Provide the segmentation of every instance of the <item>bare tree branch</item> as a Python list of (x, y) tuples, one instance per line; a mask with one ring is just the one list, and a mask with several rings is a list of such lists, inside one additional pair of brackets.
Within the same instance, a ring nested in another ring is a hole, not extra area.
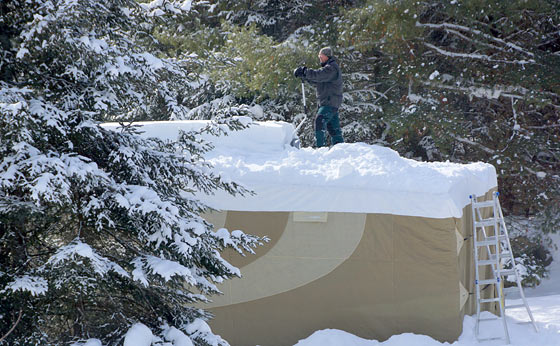
[(468, 27), (455, 24), (446, 23), (438, 24), (428, 24), (430, 23), (425, 24), (418, 22), (416, 24), (417, 27), (425, 27), (442, 29), (453, 29), (465, 31), (478, 35), (480, 35), (487, 39), (500, 43), (508, 47), (523, 53), (534, 58), (534, 54), (525, 50), (522, 48), (514, 44), (484, 33), (479, 30), (473, 29)]
[(472, 87), (464, 87), (454, 86), (437, 83), (432, 83), (424, 81), (422, 84), (443, 89), (458, 91), (471, 95), (479, 97), (483, 97), (489, 99), (496, 99), (501, 96), (513, 98), (518, 99), (523, 99), (523, 96), (521, 95), (512, 94), (503, 89), (495, 88), (497, 89), (491, 89), (480, 87), (470, 86)]
[(553, 128), (560, 127), (560, 124), (549, 124), (551, 125), (534, 126), (525, 126), (525, 128), (530, 129), (542, 129)]
[(510, 141), (514, 138), (519, 129), (519, 126), (517, 120), (517, 113), (514, 106), (513, 96), (511, 99), (511, 105), (513, 113), (514, 119), (514, 124), (512, 134), (508, 141)]
[(507, 60), (499, 60), (493, 59), (487, 55), (471, 53), (457, 53), (444, 50), (434, 45), (424, 42), (426, 46), (435, 50), (439, 53), (450, 57), (469, 58), (484, 60), (491, 62), (503, 63), (512, 64), (520, 64), (522, 65), (531, 63), (535, 63), (535, 61), (531, 59), (532, 60), (515, 60), (511, 61)]
[(389, 91), (395, 87), (396, 87), (396, 84), (390, 87), (383, 93), (379, 93), (380, 97), (375, 100), (374, 100), (373, 104), (376, 104), (378, 100), (382, 98), (382, 97), (386, 99), (388, 99), (386, 95)]
[(470, 38), (464, 35), (458, 31), (451, 29), (445, 28), (446, 31), (455, 35), (467, 41), (471, 41), (471, 42), (479, 44), (495, 49), (502, 51), (505, 51), (505, 49), (501, 47), (494, 45)]
[(490, 154), (495, 154), (496, 151), (480, 144), (465, 138), (457, 136), (458, 135), (451, 134), (451, 137), (460, 142), (465, 143), (470, 145), (475, 146)]
[(15, 323), (11, 328), (5, 335), (0, 338), (0, 342), (4, 341), (11, 333), (16, 327), (19, 323), (21, 319), (23, 310), (23, 308), (20, 308), (19, 315)]

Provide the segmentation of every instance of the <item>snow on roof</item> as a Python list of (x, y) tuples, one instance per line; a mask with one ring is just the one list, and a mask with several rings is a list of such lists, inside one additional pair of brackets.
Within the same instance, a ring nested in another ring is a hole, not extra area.
[[(289, 146), (294, 136), (294, 126), (284, 122), (253, 122), (247, 118), (241, 118), (249, 126), (246, 130), (230, 132), (228, 136), (213, 137), (206, 136), (216, 147), (205, 157), (223, 177), (241, 184), (255, 192), (255, 196), (235, 197), (221, 191), (211, 196), (197, 196), (211, 207), (221, 210), (252, 211), (290, 211), (380, 213), (438, 218), (461, 217), (463, 208), (470, 203), (469, 194), (482, 195), (498, 185), (495, 169), (492, 165), (480, 162), (467, 164), (444, 162), (421, 162), (400, 157), (396, 151), (385, 147), (360, 143), (342, 143), (330, 148), (305, 148), (299, 149)], [(172, 140), (176, 139), (179, 130), (197, 130), (207, 125), (209, 121), (164, 121), (136, 123), (142, 126), (143, 136)], [(119, 124), (112, 123), (101, 125), (115, 130)]]

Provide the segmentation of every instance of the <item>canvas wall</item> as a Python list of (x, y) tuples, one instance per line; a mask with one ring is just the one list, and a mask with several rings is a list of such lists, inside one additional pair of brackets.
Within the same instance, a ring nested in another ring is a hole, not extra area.
[[(474, 290), (474, 268), (472, 262), (471, 213), (468, 205), (464, 210), (463, 217), (438, 219), (385, 214), (264, 212), (231, 211), (211, 214), (205, 217), (217, 227), (225, 227), (231, 230), (240, 229), (247, 233), (269, 236), (270, 241), (253, 255), (243, 257), (233, 252), (225, 252), (224, 257), (242, 270), (243, 278), (231, 280), (220, 287), (225, 295), (211, 298), (215, 301), (205, 306), (216, 316), (211, 323), (213, 330), (234, 345), (292, 345), (317, 330), (328, 328), (341, 329), (364, 338), (384, 340), (395, 334), (410, 332), (429, 335), (441, 341), (454, 341), (461, 334), (463, 315), (475, 313)], [(495, 295), (491, 287), (483, 292), (486, 298)], [(495, 306), (488, 304), (486, 308), (495, 311)]]

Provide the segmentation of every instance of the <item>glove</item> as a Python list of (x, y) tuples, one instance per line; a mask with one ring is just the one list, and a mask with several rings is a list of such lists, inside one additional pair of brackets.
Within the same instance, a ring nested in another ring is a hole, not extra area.
[(301, 77), (305, 77), (306, 71), (307, 68), (304, 66), (300, 66), (294, 70), (294, 76), (297, 78)]

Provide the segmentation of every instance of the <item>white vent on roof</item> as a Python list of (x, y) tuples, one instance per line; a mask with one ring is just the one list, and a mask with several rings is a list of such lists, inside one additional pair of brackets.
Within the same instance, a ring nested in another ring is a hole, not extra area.
[(294, 222), (317, 222), (326, 223), (327, 221), (328, 213), (326, 212), (294, 212), (293, 214)]

